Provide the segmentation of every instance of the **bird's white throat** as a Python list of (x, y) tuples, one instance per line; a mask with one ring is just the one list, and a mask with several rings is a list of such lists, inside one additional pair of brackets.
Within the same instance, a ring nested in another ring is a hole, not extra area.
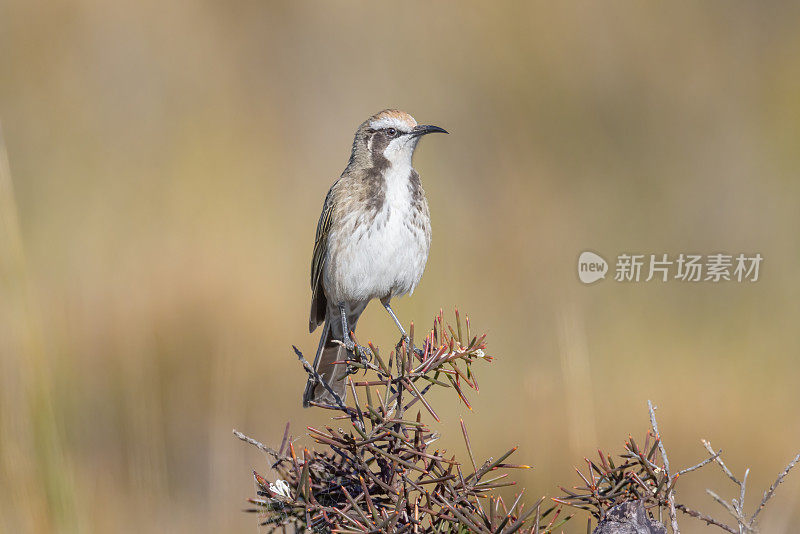
[(393, 163), (384, 173), (385, 183), (385, 207), (389, 207), (393, 211), (398, 211), (404, 213), (411, 208), (411, 188), (409, 182), (413, 171), (410, 158), (405, 162), (398, 164)]

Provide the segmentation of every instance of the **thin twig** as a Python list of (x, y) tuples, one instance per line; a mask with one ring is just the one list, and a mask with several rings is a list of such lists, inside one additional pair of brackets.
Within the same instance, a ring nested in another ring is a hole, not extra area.
[(733, 517), (739, 521), (738, 513), (734, 505), (728, 502), (722, 498), (715, 492), (710, 489), (706, 489), (707, 494), (711, 496), (713, 500), (725, 508)]
[(771, 486), (765, 493), (759, 506), (750, 518), (750, 524), (754, 525), (757, 517), (761, 511), (766, 505), (769, 500), (773, 497), (777, 488), (789, 473), (800, 461), (800, 453), (789, 462), (789, 463), (786, 467), (778, 476)]
[(281, 460), (285, 458), (273, 449), (254, 439), (235, 429), (233, 429), (233, 433), (237, 438), (250, 444), (256, 447), (267, 454), (271, 456), (277, 460)]
[[(716, 457), (715, 461), (721, 468), (725, 474), (729, 478), (738, 486), (741, 487), (741, 483), (732, 473), (728, 468), (723, 461), (721, 457)], [(709, 441), (704, 439), (700, 441), (706, 449), (710, 454), (714, 454), (714, 451)]]
[(306, 372), (309, 374), (331, 394), (336, 402), (337, 407), (346, 411), (346, 407), (342, 398), (336, 393), (303, 356), (303, 355), (297, 347), (293, 345), (292, 347), (295, 353), (302, 364)]
[(732, 527), (702, 513), (689, 508), (682, 504), (677, 504), (675, 508), (690, 516), (699, 519), (710, 525), (713, 525), (733, 534), (738, 534), (738, 531)]
[(685, 474), (696, 470), (703, 467), (709, 463), (715, 460), (722, 454), (722, 449), (708, 458), (697, 464), (688, 468), (686, 468), (678, 472), (677, 475), (680, 476)]
[[(663, 460), (665, 473), (668, 479), (671, 479), (669, 462), (664, 444), (659, 432), (655, 412), (655, 408), (650, 400), (648, 400), (648, 407), (650, 416), (650, 420), (655, 436), (658, 441), (658, 446)], [(674, 493), (673, 489), (669, 489), (667, 493), (668, 509), (673, 534), (681, 534), (677, 522)]]

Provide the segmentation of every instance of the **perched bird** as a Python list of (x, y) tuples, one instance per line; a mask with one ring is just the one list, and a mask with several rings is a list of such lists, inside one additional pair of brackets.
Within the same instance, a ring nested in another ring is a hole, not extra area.
[(429, 210), (419, 175), (412, 166), (412, 157), (420, 137), (433, 132), (448, 133), (438, 126), (418, 125), (414, 118), (402, 111), (389, 109), (375, 114), (360, 125), (356, 132), (349, 161), (341, 176), (331, 187), (325, 199), (317, 227), (311, 269), (312, 297), (309, 324), (310, 333), (325, 322), (313, 367), (331, 391), (311, 375), (302, 398), (306, 408), (312, 402), (329, 405), (337, 404), (331, 390), (344, 400), (347, 365), (334, 363), (355, 358), (356, 347), (351, 335), (361, 314), (372, 299), (379, 299), (406, 339), (406, 332), (390, 306), (392, 297), (413, 293), (425, 269), (431, 238)]

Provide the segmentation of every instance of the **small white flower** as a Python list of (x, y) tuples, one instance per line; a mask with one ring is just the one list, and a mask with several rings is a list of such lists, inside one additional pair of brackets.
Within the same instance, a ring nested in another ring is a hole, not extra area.
[(287, 498), (291, 498), (290, 488), (287, 482), (281, 479), (277, 479), (275, 483), (270, 483), (269, 488), (272, 492)]

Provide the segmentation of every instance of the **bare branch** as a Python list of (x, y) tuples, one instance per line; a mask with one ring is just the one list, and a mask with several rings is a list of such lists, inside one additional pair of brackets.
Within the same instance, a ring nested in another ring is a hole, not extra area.
[[(728, 468), (723, 461), (721, 457), (718, 456), (715, 461), (721, 468), (727, 477), (731, 479), (738, 487), (741, 487), (741, 483), (732, 473)], [(702, 439), (701, 442), (706, 449), (710, 454), (714, 454), (714, 451), (709, 441)]]
[(693, 466), (684, 469), (678, 472), (676, 476), (680, 476), (690, 472), (694, 471), (703, 467), (714, 460), (722, 453), (722, 449), (712, 456)]
[(786, 467), (778, 476), (771, 486), (765, 493), (759, 506), (750, 518), (750, 524), (754, 525), (756, 519), (767, 503), (774, 495), (777, 488), (783, 481), (789, 473), (800, 461), (800, 453), (789, 462), (789, 463)]
[(706, 491), (716, 502), (722, 506), (738, 521), (739, 519), (738, 513), (736, 509), (733, 505), (722, 498), (716, 493), (710, 489), (706, 489)]
[(317, 383), (321, 384), (325, 388), (327, 392), (331, 394), (336, 402), (336, 406), (340, 409), (347, 411), (347, 409), (342, 398), (336, 393), (303, 356), (303, 355), (297, 347), (293, 345), (292, 348), (303, 366), (305, 371), (315, 379)]
[[(651, 425), (658, 441), (658, 445), (662, 458), (667, 477), (671, 478), (669, 462), (664, 444), (659, 432), (655, 412), (656, 408), (649, 399), (648, 404)], [(675, 503), (674, 492), (671, 487), (667, 494), (668, 509), (672, 530), (674, 534), (681, 534), (677, 522), (677, 517)]]
[(273, 457), (277, 462), (283, 458), (278, 452), (273, 449), (254, 439), (235, 429), (233, 429), (233, 433), (237, 438), (250, 444), (256, 447), (265, 453)]
[(690, 516), (699, 519), (705, 522), (709, 525), (713, 525), (733, 534), (738, 534), (738, 530), (713, 518), (702, 513), (689, 508), (681, 504), (677, 504), (675, 508)]

